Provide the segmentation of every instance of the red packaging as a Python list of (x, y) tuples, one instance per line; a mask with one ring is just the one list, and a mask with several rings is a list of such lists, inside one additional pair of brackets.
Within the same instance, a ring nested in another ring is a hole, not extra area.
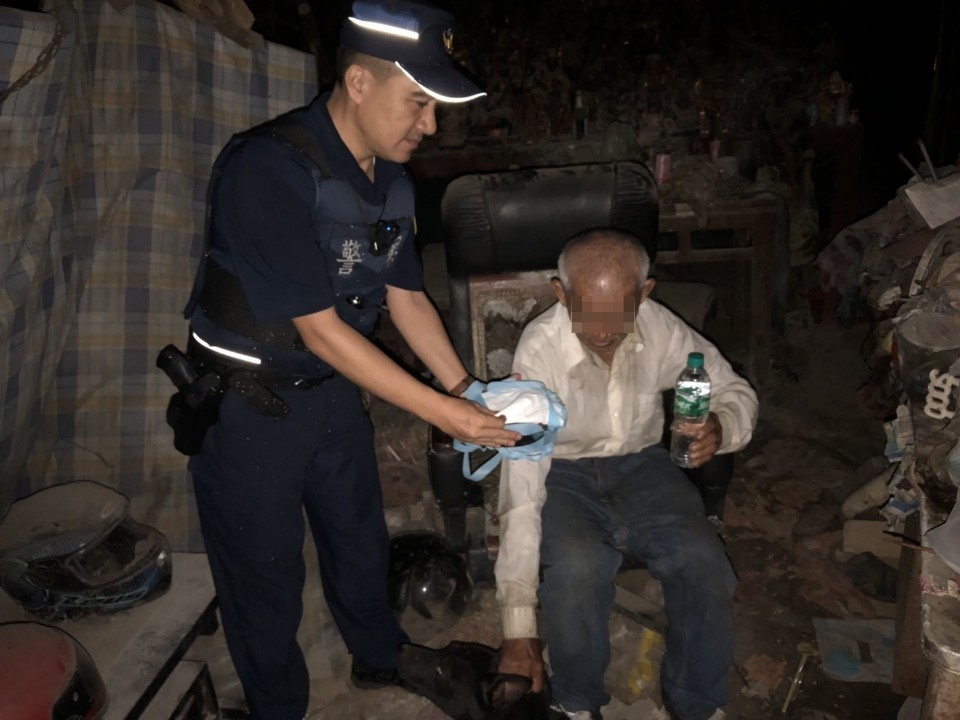
[(671, 178), (671, 155), (664, 153), (656, 154), (655, 161), (655, 180), (658, 186), (669, 183)]

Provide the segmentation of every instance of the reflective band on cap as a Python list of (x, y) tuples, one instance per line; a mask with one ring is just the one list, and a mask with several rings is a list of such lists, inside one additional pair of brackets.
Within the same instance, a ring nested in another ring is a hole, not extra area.
[(487, 92), (480, 92), (472, 95), (461, 97), (451, 97), (442, 95), (431, 90), (423, 85), (397, 61), (395, 61), (396, 66), (411, 80), (419, 86), (423, 92), (441, 102), (452, 103), (461, 103), (470, 101), (487, 95)]
[(419, 39), (419, 33), (415, 31), (379, 22), (363, 20), (350, 16), (349, 20), (353, 23), (367, 30), (378, 32), (415, 41)]
[(212, 352), (237, 360), (257, 365), (261, 365), (261, 360), (254, 356), (248, 355), (227, 349), (212, 345), (204, 340), (193, 331), (192, 335), (195, 340), (204, 347)]

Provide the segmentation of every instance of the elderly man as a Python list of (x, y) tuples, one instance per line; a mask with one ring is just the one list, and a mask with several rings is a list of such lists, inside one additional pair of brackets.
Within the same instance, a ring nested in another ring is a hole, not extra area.
[(593, 230), (570, 239), (559, 257), (559, 278), (553, 281), (559, 302), (525, 327), (515, 354), (514, 372), (552, 387), (567, 405), (568, 417), (551, 458), (538, 462), (506, 461), (501, 476), (500, 507), (501, 546), (495, 570), (505, 638), (500, 670), (530, 676), (538, 689), (544, 677), (536, 614), (538, 583), (551, 669), (554, 717), (593, 720), (609, 699), (602, 680), (610, 658), (608, 623), (614, 597), (613, 580), (625, 556), (642, 561), (662, 584), (668, 625), (660, 683), (666, 711), (677, 720), (720, 718), (728, 697), (726, 675), (733, 658), (732, 596), (736, 581), (715, 526), (707, 519), (699, 492), (660, 444), (663, 427), (662, 393), (672, 387), (691, 350), (703, 353), (713, 386), (709, 419), (694, 429), (693, 463), (700, 467), (718, 453), (736, 452), (749, 442), (757, 415), (757, 395), (712, 345), (670, 311), (648, 297), (654, 286), (645, 249), (635, 237), (613, 230)]

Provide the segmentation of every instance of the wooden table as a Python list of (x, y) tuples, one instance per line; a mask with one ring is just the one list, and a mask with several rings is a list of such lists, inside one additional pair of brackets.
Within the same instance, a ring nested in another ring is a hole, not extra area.
[[(55, 624), (80, 642), (91, 655), (107, 687), (109, 703), (104, 720), (131, 720), (141, 717), (167, 680), (177, 669), (182, 657), (199, 633), (215, 624), (215, 592), (206, 555), (202, 553), (172, 553), (173, 574), (171, 586), (165, 594), (138, 607), (105, 616), (95, 616)], [(36, 620), (4, 593), (0, 592), (0, 621)]]
[[(750, 318), (748, 327), (749, 341), (748, 374), (753, 383), (762, 384), (768, 375), (772, 337), (778, 320), (777, 314), (785, 308), (789, 265), (787, 238), (778, 238), (781, 205), (772, 194), (717, 199), (699, 206), (682, 203), (661, 202), (659, 220), (661, 233), (676, 235), (676, 245), (661, 245), (656, 257), (657, 267), (686, 263), (694, 265), (724, 262), (746, 263), (749, 267), (749, 291), (738, 292), (734, 302), (734, 313), (739, 319)], [(707, 232), (731, 230), (732, 242), (720, 244), (708, 238)]]

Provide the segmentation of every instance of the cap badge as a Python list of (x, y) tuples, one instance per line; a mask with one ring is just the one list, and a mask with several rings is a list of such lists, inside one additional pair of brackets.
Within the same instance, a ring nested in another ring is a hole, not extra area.
[(448, 28), (443, 31), (442, 36), (444, 47), (448, 54), (452, 53), (453, 49), (453, 33), (452, 29)]

